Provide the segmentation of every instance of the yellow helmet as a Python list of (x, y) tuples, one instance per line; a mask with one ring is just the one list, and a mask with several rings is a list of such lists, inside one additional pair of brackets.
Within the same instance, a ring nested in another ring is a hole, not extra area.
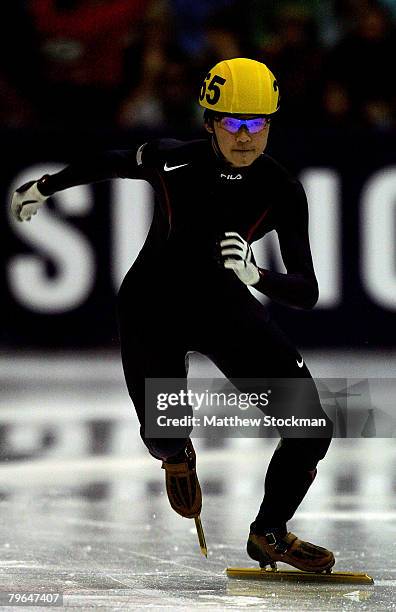
[(270, 115), (276, 112), (279, 107), (279, 90), (275, 77), (265, 64), (254, 60), (243, 58), (236, 58), (219, 62), (207, 74), (202, 84), (199, 99), (200, 105), (207, 109), (221, 113), (237, 114)]

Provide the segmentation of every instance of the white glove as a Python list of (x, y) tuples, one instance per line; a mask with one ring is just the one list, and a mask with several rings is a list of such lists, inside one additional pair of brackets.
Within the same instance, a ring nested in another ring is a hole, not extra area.
[(43, 195), (39, 190), (37, 185), (38, 181), (31, 181), (26, 183), (17, 189), (12, 196), (11, 209), (12, 215), (19, 221), (30, 221), (32, 216), (36, 214), (39, 209), (48, 197)]
[(240, 280), (247, 285), (255, 285), (260, 278), (258, 267), (255, 264), (254, 257), (250, 246), (237, 232), (225, 232), (224, 237), (220, 242), (221, 253), (224, 268), (233, 270)]

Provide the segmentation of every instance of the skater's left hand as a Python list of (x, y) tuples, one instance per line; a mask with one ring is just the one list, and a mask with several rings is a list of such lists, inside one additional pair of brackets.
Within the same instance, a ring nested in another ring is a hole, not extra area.
[(260, 278), (258, 267), (256, 266), (253, 254), (250, 245), (236, 232), (225, 232), (220, 244), (222, 261), (224, 268), (233, 270), (240, 280), (247, 285), (255, 285)]

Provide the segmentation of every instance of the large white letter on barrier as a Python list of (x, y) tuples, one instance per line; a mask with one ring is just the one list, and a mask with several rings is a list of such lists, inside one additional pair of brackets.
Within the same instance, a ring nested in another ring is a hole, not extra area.
[(112, 237), (113, 242), (111, 263), (113, 283), (117, 291), (126, 273), (137, 257), (146, 239), (153, 215), (153, 190), (147, 181), (140, 180), (131, 180), (119, 179), (113, 182), (112, 222), (113, 226)]
[(363, 284), (369, 296), (381, 307), (396, 310), (396, 167), (389, 167), (376, 172), (365, 185), (362, 193), (360, 223), (361, 235), (361, 267), (360, 271)]
[(331, 308), (337, 306), (341, 300), (342, 254), (342, 249), (340, 221), (340, 181), (336, 172), (327, 168), (312, 168), (304, 171), (300, 177), (307, 196), (309, 207), (309, 234), (313, 260), (319, 286), (319, 295), (318, 308)]
[[(95, 272), (95, 260), (91, 245), (82, 233), (65, 221), (55, 216), (44, 204), (35, 217), (29, 222), (20, 223), (12, 219), (13, 229), (20, 239), (32, 248), (33, 253), (17, 255), (11, 258), (8, 265), (8, 278), (10, 290), (21, 305), (33, 311), (51, 314), (66, 312), (76, 308), (86, 300), (92, 288)], [(79, 186), (53, 195), (58, 210), (68, 215), (83, 215), (88, 213), (92, 205), (91, 189), (86, 186)], [(11, 187), (10, 194), (19, 186), (27, 181), (39, 178), (46, 173), (55, 173), (64, 167), (57, 164), (40, 165), (30, 167), (17, 176)], [(45, 260), (49, 260), (55, 269), (55, 275), (48, 275)]]

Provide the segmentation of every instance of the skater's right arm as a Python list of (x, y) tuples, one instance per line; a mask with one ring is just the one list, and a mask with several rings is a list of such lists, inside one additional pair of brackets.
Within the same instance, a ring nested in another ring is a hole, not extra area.
[(19, 221), (30, 220), (35, 215), (46, 199), (55, 193), (78, 185), (87, 184), (115, 178), (146, 178), (145, 171), (150, 168), (154, 168), (160, 163), (164, 150), (169, 150), (178, 141), (164, 140), (145, 143), (130, 150), (108, 151), (71, 164), (59, 172), (52, 175), (45, 175), (38, 180), (27, 182), (15, 191), (12, 198), (11, 211), (14, 217)]
[(140, 178), (143, 153), (146, 144), (131, 150), (109, 151), (98, 154), (87, 160), (70, 164), (58, 173), (51, 175), (47, 175), (38, 181), (38, 189), (47, 197), (52, 195), (57, 192), (74, 186), (102, 181), (117, 178)]
[(45, 175), (37, 180), (26, 183), (17, 189), (12, 196), (11, 211), (14, 217), (19, 221), (30, 220), (37, 212), (47, 198), (55, 193), (78, 185), (87, 184), (114, 178), (139, 178), (140, 169), (144, 144), (142, 146), (133, 150), (121, 151), (108, 151), (69, 165), (59, 172), (52, 175)]

